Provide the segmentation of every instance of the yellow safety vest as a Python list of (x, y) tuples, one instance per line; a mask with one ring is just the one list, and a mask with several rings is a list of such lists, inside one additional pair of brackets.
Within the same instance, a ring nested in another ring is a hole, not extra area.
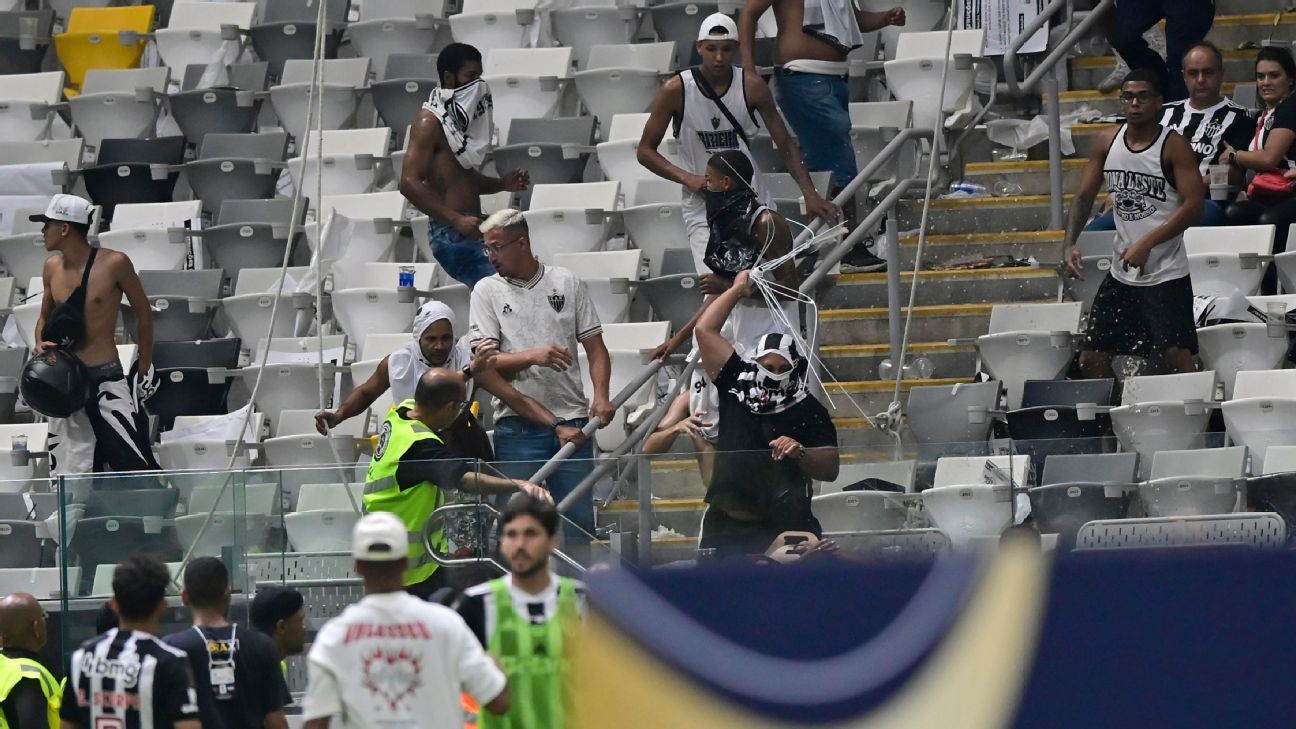
[[(440, 566), (427, 554), (423, 538), (424, 526), (434, 511), (445, 503), (444, 493), (438, 485), (427, 482), (402, 490), (395, 477), (401, 457), (417, 442), (428, 439), (443, 442), (437, 434), (418, 421), (402, 417), (401, 412), (414, 408), (414, 402), (411, 398), (390, 409), (378, 435), (378, 441), (367, 473), (363, 501), (366, 512), (383, 511), (391, 512), (403, 522), (409, 534), (409, 568), (404, 575), (404, 584), (411, 585), (422, 582), (430, 577)], [(445, 549), (445, 537), (443, 531), (438, 531), (433, 538), (433, 543), (440, 551)]]
[[(27, 658), (13, 658), (0, 654), (0, 702), (6, 700), (15, 686), (23, 679), (34, 679), (38, 681), (47, 703), (47, 713), (51, 729), (56, 729), (60, 726), (59, 711), (62, 696), (59, 684), (48, 670), (37, 661)], [(0, 729), (10, 729), (1, 711), (0, 713)]]

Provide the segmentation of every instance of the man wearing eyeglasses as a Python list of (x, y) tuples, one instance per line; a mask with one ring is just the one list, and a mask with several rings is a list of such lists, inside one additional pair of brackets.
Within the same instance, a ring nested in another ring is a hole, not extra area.
[(1079, 364), (1085, 378), (1113, 377), (1112, 358), (1118, 354), (1162, 357), (1165, 368), (1174, 373), (1194, 372), (1197, 348), (1192, 289), (1182, 233), (1201, 218), (1205, 188), (1194, 152), (1182, 135), (1161, 124), (1162, 93), (1158, 76), (1151, 70), (1136, 69), (1124, 78), (1120, 100), (1127, 121), (1114, 131), (1103, 133), (1093, 144), (1080, 186), (1073, 199), (1067, 227), (1067, 269), (1071, 276), (1082, 277), (1083, 257), (1074, 244), (1090, 214), (1099, 186), (1106, 182), (1115, 212), (1116, 238), (1110, 270), (1095, 296)]

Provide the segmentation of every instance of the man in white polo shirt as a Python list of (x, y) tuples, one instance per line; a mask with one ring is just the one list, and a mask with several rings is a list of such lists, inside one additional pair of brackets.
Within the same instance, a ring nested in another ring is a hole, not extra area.
[(506, 677), (456, 612), (442, 605), (426, 602), (405, 592), (402, 578), (409, 550), (406, 526), (390, 512), (374, 512), (360, 519), (353, 532), (353, 552), (357, 572), (364, 581), (366, 596), (322, 627), (309, 653), (309, 684), (303, 700), (304, 729), (329, 729), (335, 716), (339, 727), (399, 729), (461, 729), (465, 723), (460, 701), (461, 688), (493, 714), (507, 713), (511, 701)]
[[(495, 361), (495, 370), (512, 381), (517, 390), (536, 399), (555, 414), (554, 422), (545, 428), (526, 421), (507, 407), (497, 402), (494, 438), (496, 456), (507, 476), (526, 480), (571, 438), (558, 430), (562, 426), (584, 427), (590, 417), (598, 417), (603, 428), (615, 414), (609, 398), (610, 358), (602, 338), (600, 322), (583, 282), (568, 269), (540, 264), (532, 254), (526, 221), (520, 211), (508, 209), (493, 214), (482, 225), (487, 255), (497, 274), (480, 281), (472, 291), (469, 338), (474, 348), (485, 342), (497, 343), (500, 352)], [(592, 443), (577, 441), (580, 446), (544, 483), (559, 504), (592, 469)], [(569, 540), (586, 541), (595, 528), (592, 495), (588, 493), (565, 514), (564, 534)], [(578, 342), (586, 351), (594, 391), (592, 405), (585, 394), (576, 349)]]

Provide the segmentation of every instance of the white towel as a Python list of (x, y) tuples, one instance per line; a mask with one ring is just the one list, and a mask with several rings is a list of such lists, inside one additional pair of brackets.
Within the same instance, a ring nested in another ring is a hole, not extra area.
[(855, 14), (856, 9), (853, 0), (805, 0), (803, 28), (806, 32), (838, 48), (843, 54), (863, 45), (863, 38)]
[(475, 171), (481, 166), (491, 148), (493, 98), (486, 82), (479, 79), (456, 89), (434, 88), (423, 108), (433, 113), (440, 122), (448, 145), (463, 168)]

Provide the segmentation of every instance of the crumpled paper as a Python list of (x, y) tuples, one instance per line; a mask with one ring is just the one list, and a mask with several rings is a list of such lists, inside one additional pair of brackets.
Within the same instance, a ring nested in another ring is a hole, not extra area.
[[(1009, 119), (994, 120), (986, 122), (986, 132), (989, 139), (998, 144), (1012, 148), (1016, 151), (1024, 151), (1047, 139), (1049, 135), (1047, 119), (1044, 115), (1038, 115), (1029, 120)], [(1073, 155), (1075, 150), (1070, 127), (1077, 123), (1093, 122), (1101, 118), (1102, 113), (1085, 105), (1070, 113), (1061, 115), (1061, 151), (1063, 155)]]

